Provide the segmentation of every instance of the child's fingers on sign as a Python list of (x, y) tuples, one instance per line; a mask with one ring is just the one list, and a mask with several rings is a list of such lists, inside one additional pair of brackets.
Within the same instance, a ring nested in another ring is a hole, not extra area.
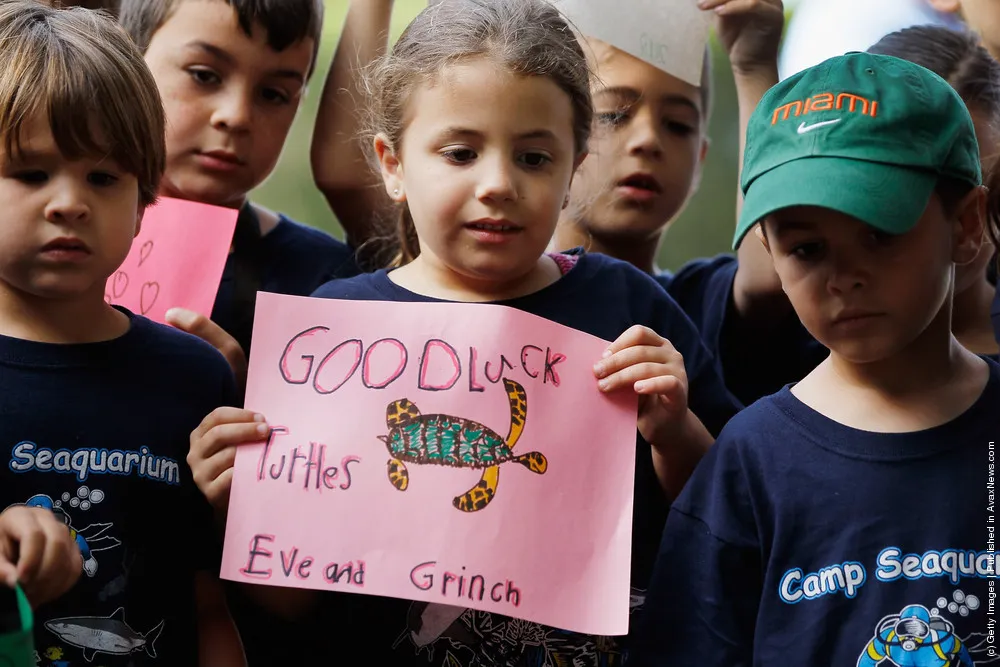
[(269, 429), (264, 416), (249, 410), (231, 407), (220, 407), (210, 413), (192, 433), (187, 458), (196, 485), (213, 507), (220, 508), (227, 504), (232, 478), (232, 469), (235, 463), (236, 449), (239, 445), (260, 442), (266, 439)]
[(659, 375), (641, 380), (635, 383), (635, 391), (640, 394), (647, 395), (658, 395), (663, 397), (667, 403), (671, 403), (683, 401), (686, 407), (685, 392), (685, 384), (683, 380), (676, 375), (670, 374), (668, 375)]
[(266, 437), (269, 428), (263, 415), (246, 409), (225, 406), (217, 408), (204, 418), (191, 434), (192, 445), (196, 439), (201, 439), (218, 426), (234, 424), (252, 425), (254, 433), (260, 435), (256, 440), (250, 439), (243, 442), (255, 442)]
[[(637, 391), (636, 383), (661, 376), (684, 374), (683, 356), (669, 342), (647, 327), (633, 326), (621, 335), (607, 350), (604, 358), (595, 365), (594, 372), (600, 381), (599, 385), (603, 391), (610, 391), (624, 386), (635, 387)], [(641, 393), (651, 393), (644, 389)]]

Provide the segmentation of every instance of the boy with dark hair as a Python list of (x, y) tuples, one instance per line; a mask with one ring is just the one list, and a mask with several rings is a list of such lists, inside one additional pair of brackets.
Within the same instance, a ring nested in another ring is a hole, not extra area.
[(160, 195), (240, 209), (235, 235), (211, 318), (180, 309), (168, 313), (169, 323), (205, 338), (222, 351), (240, 376), (245, 373), (245, 357), (249, 352), (257, 290), (304, 296), (328, 280), (357, 273), (351, 248), (321, 231), (300, 224), (249, 201), (248, 193), (272, 174), (314, 68), (323, 24), (323, 0), (120, 0), (119, 20), (144, 53), (164, 101), (167, 119), (167, 164)]
[(966, 105), (949, 84), (925, 68), (894, 57), (855, 53), (831, 59), (786, 80), (767, 93), (750, 119), (742, 183), (745, 201), (735, 244), (755, 225), (790, 301), (808, 332), (830, 350), (830, 356), (800, 382), (756, 402), (729, 422), (676, 501), (669, 517), (649, 594), (639, 665), (924, 665), (971, 665), (986, 660), (988, 578), (994, 577), (992, 486), (1000, 386), (1000, 366), (965, 349), (950, 331), (956, 267), (973, 261), (983, 245), (986, 206), (976, 134)]

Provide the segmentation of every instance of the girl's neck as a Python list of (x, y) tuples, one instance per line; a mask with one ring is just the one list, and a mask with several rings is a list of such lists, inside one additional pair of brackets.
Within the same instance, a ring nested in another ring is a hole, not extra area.
[(458, 273), (426, 253), (422, 253), (408, 264), (390, 272), (389, 277), (395, 283), (415, 293), (434, 298), (460, 302), (485, 302), (504, 301), (532, 294), (556, 282), (561, 276), (561, 271), (553, 259), (544, 255), (539, 258), (535, 266), (524, 275), (504, 280), (482, 279)]
[(990, 318), (992, 302), (997, 289), (983, 279), (955, 296), (952, 323), (952, 330), (959, 342), (972, 352), (979, 354), (995, 355), (1000, 352)]
[(556, 250), (563, 251), (582, 246), (589, 252), (604, 254), (629, 263), (646, 273), (654, 276), (657, 272), (655, 262), (662, 235), (662, 231), (652, 238), (640, 240), (633, 238), (617, 238), (601, 235), (595, 235), (588, 231), (582, 223), (570, 220), (563, 220), (557, 227), (553, 242)]
[(89, 293), (72, 299), (47, 299), (25, 293), (0, 282), (0, 334), (15, 338), (43, 343), (74, 344), (91, 343), (111, 340), (125, 334), (131, 326), (128, 317), (104, 301), (103, 285)]

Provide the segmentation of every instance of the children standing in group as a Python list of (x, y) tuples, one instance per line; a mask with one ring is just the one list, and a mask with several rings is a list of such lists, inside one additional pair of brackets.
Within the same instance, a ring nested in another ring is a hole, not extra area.
[[(1000, 219), (1000, 96), (1000, 63), (993, 59), (973, 34), (930, 26), (918, 26), (887, 35), (869, 49), (869, 53), (896, 56), (926, 67), (949, 82), (965, 102), (973, 121), (979, 145), (984, 182), (989, 188), (987, 212), (990, 230), (994, 230)], [(956, 282), (952, 328), (957, 338), (968, 350), (997, 358), (1000, 348), (990, 317), (991, 307), (997, 298), (996, 281), (996, 246), (989, 239), (974, 262), (956, 268)]]
[[(0, 561), (17, 561), (17, 576), (36, 606), (35, 645), (54, 664), (242, 666), (244, 658), (217, 579), (221, 561), (210, 508), (199, 494), (186, 463), (189, 433), (209, 410), (235, 402), (235, 381), (222, 355), (201, 340), (104, 302), (105, 283), (126, 257), (146, 209), (156, 198), (165, 158), (163, 107), (143, 58), (122, 29), (106, 16), (83, 9), (56, 10), (31, 0), (0, 2), (0, 199), (5, 207), (0, 243), (0, 437), (4, 453), (0, 487)], [(8, 584), (10, 566), (0, 567)]]
[[(828, 353), (805, 333), (778, 287), (771, 268), (759, 269), (763, 251), (747, 244), (739, 248), (739, 261), (732, 255), (693, 260), (674, 275), (655, 268), (656, 253), (666, 231), (694, 193), (700, 181), (701, 166), (707, 152), (710, 87), (707, 66), (699, 89), (613, 46), (589, 38), (598, 85), (593, 91), (598, 122), (589, 156), (582, 165), (553, 244), (564, 250), (578, 245), (624, 259), (654, 276), (694, 321), (710, 349), (717, 355), (728, 388), (745, 405), (802, 377)], [(777, 50), (783, 24), (783, 4), (778, 0), (749, 4), (719, 0), (709, 0), (699, 5), (718, 14), (716, 23), (719, 39), (731, 59), (740, 113), (740, 146), (748, 118), (762, 96), (777, 80)], [(785, 354), (790, 345), (802, 350), (802, 354)], [(748, 341), (756, 339), (752, 354), (748, 354)]]
[(119, 19), (143, 51), (164, 100), (167, 118), (167, 164), (161, 195), (240, 209), (233, 245), (210, 320), (182, 309), (168, 314), (171, 323), (205, 338), (221, 349), (239, 371), (245, 372), (245, 354), (249, 354), (256, 292), (265, 291), (305, 296), (328, 280), (357, 273), (351, 248), (320, 231), (300, 224), (249, 201), (247, 194), (269, 176), (278, 160), (314, 66), (323, 24), (323, 0), (290, 0), (279, 3), (262, 3), (245, 0), (121, 0)]
[[(328, 284), (315, 293), (315, 297), (380, 301), (501, 303), (612, 341), (605, 359), (595, 359), (595, 379), (604, 391), (635, 391), (640, 394), (633, 544), (632, 582), (640, 599), (667, 511), (667, 496), (675, 496), (719, 429), (737, 409), (720, 380), (712, 357), (690, 321), (653, 279), (628, 264), (597, 254), (545, 254), (576, 169), (584, 156), (592, 120), (588, 68), (581, 47), (555, 8), (538, 0), (451, 0), (428, 7), (411, 23), (388, 56), (379, 62), (367, 83), (373, 115), (372, 142), (387, 194), (398, 209), (403, 259), (399, 267)], [(373, 597), (329, 593), (326, 604), (350, 606), (350, 631), (338, 645), (339, 653), (370, 664), (425, 665), (427, 652), (448, 650), (456, 665), (555, 664), (578, 659), (621, 665), (627, 645), (625, 638), (590, 637), (486, 613)], [(208, 417), (192, 438), (192, 465), (200, 484), (217, 506), (225, 505), (229, 490), (219, 466), (240, 443), (258, 441), (263, 426), (249, 411), (224, 409)], [(418, 632), (433, 617), (440, 631)]]
[[(746, 199), (734, 242), (763, 242), (791, 304), (809, 332), (832, 351), (830, 357), (798, 383), (745, 409), (728, 424), (672, 508), (651, 586), (637, 665), (768, 665), (781, 663), (847, 665), (973, 664), (985, 658), (987, 579), (995, 573), (989, 526), (988, 471), (997, 432), (996, 406), (1000, 403), (1000, 366), (963, 348), (951, 331), (956, 267), (974, 263), (982, 249), (987, 201), (974, 125), (964, 102), (948, 83), (925, 68), (894, 57), (855, 53), (835, 58), (783, 81), (766, 95), (750, 120), (742, 181)], [(805, 120), (783, 114), (800, 103), (810, 108)], [(760, 240), (743, 236), (753, 228)]]

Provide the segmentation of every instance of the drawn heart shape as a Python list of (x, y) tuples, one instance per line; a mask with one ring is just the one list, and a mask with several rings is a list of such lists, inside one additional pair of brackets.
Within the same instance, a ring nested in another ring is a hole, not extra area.
[(146, 315), (151, 309), (155, 303), (159, 295), (160, 287), (157, 282), (150, 281), (145, 283), (141, 289), (140, 298), (140, 311), (142, 315)]
[(153, 249), (154, 244), (152, 240), (144, 242), (140, 249), (140, 255), (138, 264), (139, 268), (148, 258), (151, 253)]
[(129, 278), (127, 274), (121, 271), (117, 271), (114, 276), (112, 287), (112, 295), (114, 299), (119, 299), (126, 293), (129, 283)]

